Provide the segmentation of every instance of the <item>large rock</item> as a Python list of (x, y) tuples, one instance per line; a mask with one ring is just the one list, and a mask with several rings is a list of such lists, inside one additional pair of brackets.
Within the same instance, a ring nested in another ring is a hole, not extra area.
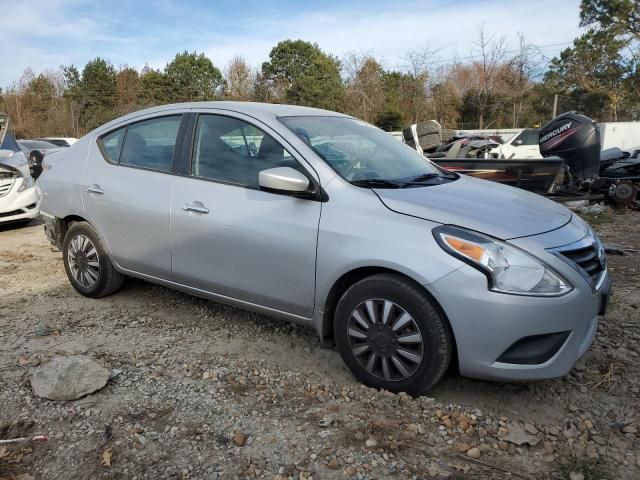
[(517, 445), (530, 444), (528, 445), (534, 446), (540, 441), (536, 436), (526, 432), (524, 428), (520, 424), (516, 423), (512, 423), (508, 425), (508, 432), (504, 437), (503, 435), (503, 440)]
[(77, 399), (101, 389), (105, 386), (110, 376), (110, 371), (98, 364), (90, 358), (85, 356), (56, 356), (47, 363), (37, 368), (31, 379), (31, 385), (34, 392), (38, 397), (46, 398), (52, 400), (73, 400)]

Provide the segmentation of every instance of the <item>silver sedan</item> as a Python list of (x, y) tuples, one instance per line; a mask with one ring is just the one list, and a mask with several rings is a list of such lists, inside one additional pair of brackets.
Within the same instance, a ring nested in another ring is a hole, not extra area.
[(69, 282), (84, 296), (99, 297), (117, 292), (126, 277), (134, 277), (315, 328), (323, 341), (332, 339), (354, 375), (369, 386), (418, 394), (437, 383), (454, 359), (462, 376), (507, 380), (539, 379), (564, 375), (591, 344), (608, 295), (609, 283), (603, 246), (586, 223), (562, 206), (528, 192), (444, 171), (386, 133), (358, 119), (332, 112), (296, 106), (225, 102), (165, 105), (130, 114), (92, 131), (69, 148), (45, 159), (45, 170), (40, 178), (47, 235), (62, 251)]

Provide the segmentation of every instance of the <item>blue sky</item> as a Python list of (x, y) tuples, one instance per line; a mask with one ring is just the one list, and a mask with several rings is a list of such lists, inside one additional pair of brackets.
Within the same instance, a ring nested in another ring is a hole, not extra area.
[(278, 41), (289, 38), (299, 38), (318, 43), (322, 49), (340, 57), (349, 52), (370, 53), (381, 59), (386, 67), (400, 67), (406, 52), (427, 47), (439, 50), (440, 62), (472, 56), (479, 25), (484, 23), (486, 31), (502, 35), (515, 47), (518, 33), (524, 34), (527, 40), (543, 47), (543, 52), (549, 56), (555, 55), (578, 35), (578, 0), (514, 0), (510, 1), (486, 0), (467, 1), (415, 0), (296, 1), (212, 0), (153, 1), (115, 0), (0, 0), (0, 59), (0, 87), (7, 87), (29, 66), (37, 72), (67, 64), (83, 65), (96, 56), (106, 58), (116, 65), (163, 67), (177, 53), (185, 50), (205, 52), (222, 71), (231, 57), (242, 54), (256, 68), (267, 58), (269, 51)]

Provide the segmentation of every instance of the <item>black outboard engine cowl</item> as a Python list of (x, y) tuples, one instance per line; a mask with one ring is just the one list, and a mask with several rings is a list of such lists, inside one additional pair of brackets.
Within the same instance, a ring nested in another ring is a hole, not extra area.
[(601, 146), (598, 127), (592, 119), (575, 112), (567, 112), (556, 117), (542, 128), (539, 135), (539, 141), (540, 151), (543, 157), (557, 156), (565, 160), (574, 182), (578, 184), (598, 176), (600, 167), (600, 156)]

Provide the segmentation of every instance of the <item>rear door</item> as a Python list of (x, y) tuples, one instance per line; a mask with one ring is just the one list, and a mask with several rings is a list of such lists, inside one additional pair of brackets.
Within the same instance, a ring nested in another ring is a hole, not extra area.
[(244, 116), (199, 114), (196, 124), (188, 175), (176, 178), (172, 203), (173, 273), (177, 282), (238, 300), (308, 318), (312, 315), (314, 304), (316, 247), (321, 205), (319, 201), (263, 191), (258, 186), (258, 173), (265, 169), (284, 166), (294, 167), (316, 181), (315, 173), (288, 152), (277, 139), (276, 133)]
[(99, 230), (102, 237), (107, 243), (116, 262), (123, 268), (149, 275), (167, 278), (171, 275), (170, 218), (170, 204), (174, 177), (172, 171), (178, 138), (181, 132), (182, 114), (173, 114), (144, 119), (113, 130), (100, 137), (90, 148), (90, 157), (83, 179), (83, 202), (86, 215)]

